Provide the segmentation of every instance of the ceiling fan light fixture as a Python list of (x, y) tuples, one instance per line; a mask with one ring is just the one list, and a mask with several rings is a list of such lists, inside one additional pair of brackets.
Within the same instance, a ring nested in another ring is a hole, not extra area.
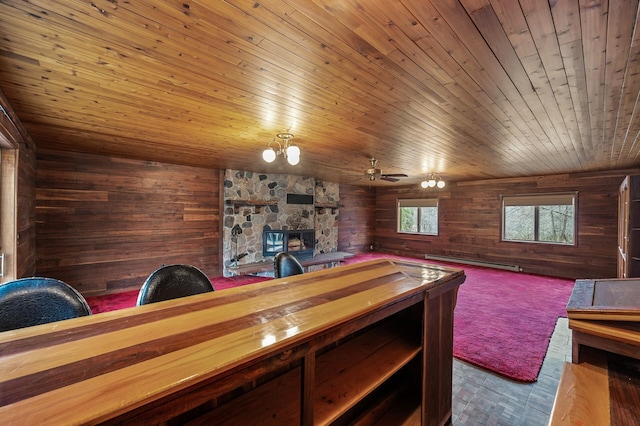
[(380, 177), (381, 175), (381, 169), (378, 169), (374, 167), (368, 169), (366, 169), (364, 173), (368, 178), (372, 181)]
[(364, 176), (370, 181), (381, 180), (391, 182), (396, 182), (402, 177), (408, 177), (405, 173), (389, 174), (384, 174), (381, 169), (377, 168), (377, 164), (378, 160), (373, 157), (369, 159), (370, 164), (370, 168), (364, 170)]

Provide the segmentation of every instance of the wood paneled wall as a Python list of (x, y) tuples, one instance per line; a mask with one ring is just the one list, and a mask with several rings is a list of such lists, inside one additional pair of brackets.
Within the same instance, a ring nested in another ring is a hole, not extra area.
[[(372, 188), (349, 185), (340, 185), (339, 235), (338, 250), (354, 253), (369, 251), (372, 243), (380, 251), (422, 258), (426, 253), (475, 260), (520, 265), (525, 272), (572, 278), (614, 277), (616, 270), (618, 188), (623, 176), (640, 170), (613, 172), (451, 183), (442, 191), (432, 191), (411, 187)], [(222, 176), (219, 170), (198, 168), (47, 150), (38, 151), (36, 215), (37, 225), (37, 274), (54, 277), (70, 283), (86, 295), (114, 292), (139, 287), (150, 272), (162, 264), (187, 263), (195, 265), (211, 276), (220, 274), (220, 188)], [(569, 191), (579, 191), (577, 246), (500, 242), (501, 195), (509, 195)], [(436, 194), (440, 199), (440, 235), (433, 237), (396, 233), (396, 199), (401, 198), (421, 198)]]
[(37, 231), (35, 210), (36, 202), (36, 147), (34, 143), (30, 141), (26, 141), (18, 150), (17, 161), (17, 197), (16, 214), (17, 212), (16, 231), (17, 238), (16, 245), (16, 271), (15, 278), (18, 278), (36, 275), (36, 235)]
[[(624, 172), (581, 174), (451, 183), (442, 190), (424, 190), (414, 187), (402, 187), (378, 188), (376, 200), (376, 250), (423, 258), (425, 254), (437, 255), (522, 266), (524, 272), (577, 279), (582, 278), (616, 277), (617, 223), (617, 201), (619, 185), (626, 173), (638, 173), (638, 169)], [(531, 194), (578, 191), (577, 246), (568, 246), (538, 243), (501, 242), (501, 195)], [(397, 216), (396, 199), (401, 198), (420, 198), (434, 196), (439, 197), (439, 236), (423, 236), (397, 233)]]
[(370, 251), (370, 245), (374, 243), (376, 213), (374, 208), (376, 197), (375, 189), (363, 186), (345, 185), (340, 185), (340, 205), (338, 221), (338, 250), (351, 253), (358, 253)]
[(150, 273), (163, 264), (187, 263), (196, 266), (209, 276), (219, 275), (220, 228), (220, 187), (222, 178), (218, 170), (48, 150), (39, 150), (37, 159), (36, 219), (37, 223), (37, 274), (59, 279), (68, 283), (86, 295), (114, 292), (129, 288), (139, 288)]

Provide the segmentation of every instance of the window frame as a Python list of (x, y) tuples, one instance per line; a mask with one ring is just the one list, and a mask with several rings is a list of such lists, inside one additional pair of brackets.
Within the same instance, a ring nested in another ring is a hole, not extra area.
[[(396, 207), (397, 221), (396, 232), (402, 234), (407, 234), (427, 236), (439, 236), (439, 224), (440, 222), (439, 217), (440, 213), (439, 208), (439, 197), (431, 197), (429, 198), (407, 199), (397, 199)], [(418, 229), (420, 222), (420, 207), (436, 207), (436, 229), (435, 233), (406, 231), (401, 230), (401, 208), (405, 208), (408, 207), (413, 207), (418, 209)]]
[[(573, 192), (559, 192), (516, 195), (501, 195), (501, 219), (500, 238), (501, 242), (515, 243), (548, 244), (574, 247), (578, 246), (578, 191)], [(550, 205), (573, 205), (573, 242), (539, 241), (539, 206), (549, 206)], [(534, 236), (535, 240), (528, 240), (506, 239), (505, 235), (506, 215), (505, 208), (511, 206), (519, 206), (517, 205), (534, 207)], [(571, 199), (571, 203), (566, 202), (567, 199)]]

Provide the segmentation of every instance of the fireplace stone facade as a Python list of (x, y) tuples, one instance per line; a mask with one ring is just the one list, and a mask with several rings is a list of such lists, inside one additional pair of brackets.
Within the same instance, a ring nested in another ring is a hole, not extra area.
[[(247, 171), (226, 170), (224, 181), (223, 254), (224, 275), (228, 275), (227, 267), (237, 261), (239, 265), (267, 260), (262, 256), (263, 238), (263, 230), (292, 230), (315, 229), (315, 254), (337, 251), (338, 241), (338, 220), (339, 184), (317, 181), (313, 178), (293, 175), (256, 173)], [(312, 197), (296, 197), (312, 199), (312, 204), (299, 204), (287, 203), (287, 194), (307, 195)]]

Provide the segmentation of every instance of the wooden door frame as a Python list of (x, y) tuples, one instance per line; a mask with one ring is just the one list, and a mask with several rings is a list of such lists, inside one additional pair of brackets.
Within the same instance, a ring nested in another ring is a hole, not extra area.
[(13, 280), (17, 278), (17, 265), (16, 261), (17, 245), (17, 190), (18, 168), (18, 158), (19, 152), (13, 145), (12, 141), (4, 134), (0, 130), (0, 147), (1, 151), (0, 166), (1, 179), (0, 184), (0, 248), (4, 256), (4, 275), (0, 277), (0, 283), (2, 283)]

